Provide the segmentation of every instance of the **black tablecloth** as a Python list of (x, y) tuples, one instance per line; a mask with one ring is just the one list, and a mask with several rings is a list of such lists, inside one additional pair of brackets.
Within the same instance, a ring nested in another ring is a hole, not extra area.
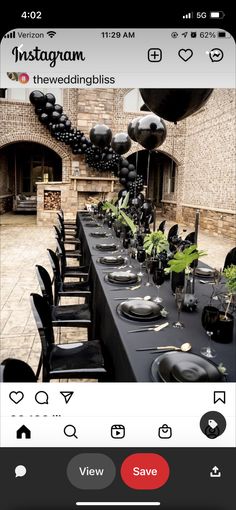
[[(154, 322), (160, 324), (168, 321), (170, 326), (159, 332), (128, 333), (129, 330), (145, 326), (153, 325), (154, 321), (146, 323), (124, 319), (119, 316), (116, 311), (118, 304), (123, 300), (117, 301), (113, 298), (133, 297), (149, 295), (155, 298), (157, 294), (156, 286), (147, 287), (143, 285), (138, 289), (130, 291), (125, 289), (117, 291), (113, 290), (119, 285), (113, 285), (105, 281), (105, 270), (109, 271), (109, 267), (99, 263), (99, 257), (106, 255), (95, 248), (97, 243), (113, 243), (120, 245), (121, 241), (115, 237), (103, 238), (93, 238), (90, 233), (99, 230), (106, 231), (110, 236), (111, 232), (107, 227), (93, 228), (86, 225), (87, 219), (78, 215), (78, 221), (79, 233), (82, 241), (83, 263), (88, 263), (92, 260), (91, 277), (93, 289), (94, 334), (103, 341), (112, 361), (114, 377), (114, 381), (125, 382), (151, 382), (151, 364), (158, 354), (147, 352), (136, 352), (137, 348), (141, 347), (173, 345), (179, 346), (186, 341), (192, 343), (192, 353), (199, 354), (202, 347), (208, 345), (209, 339), (201, 324), (201, 318), (202, 308), (209, 303), (209, 299), (212, 291), (212, 286), (208, 284), (202, 284), (196, 278), (195, 293), (198, 299), (198, 306), (195, 312), (181, 311), (181, 321), (185, 324), (185, 329), (177, 330), (172, 327), (172, 323), (177, 320), (177, 311), (175, 301), (171, 292), (170, 281), (166, 281), (159, 290), (159, 294), (163, 299), (163, 305), (168, 311), (167, 319), (162, 318)], [(227, 369), (227, 381), (236, 381), (236, 375), (235, 349), (236, 341), (234, 327), (234, 342), (227, 344), (213, 342), (217, 355), (212, 361), (218, 365), (222, 363)], [(132, 260), (132, 265), (136, 271), (139, 266), (138, 261)], [(109, 255), (123, 255), (119, 251), (105, 254)], [(147, 275), (142, 278), (142, 282), (146, 283)]]

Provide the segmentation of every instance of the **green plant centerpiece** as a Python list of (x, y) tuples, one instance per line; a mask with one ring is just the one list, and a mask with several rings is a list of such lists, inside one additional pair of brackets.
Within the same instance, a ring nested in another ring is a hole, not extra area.
[(229, 309), (232, 302), (233, 297), (236, 295), (236, 265), (232, 264), (230, 266), (224, 269), (223, 274), (225, 276), (226, 282), (226, 286), (228, 293), (228, 301), (223, 320), (229, 320), (228, 315)]
[(125, 210), (128, 209), (129, 197), (129, 193), (127, 193), (123, 200), (122, 197), (118, 202), (117, 206), (112, 202), (106, 201), (103, 205), (103, 210), (106, 211), (110, 211), (113, 217), (114, 218), (123, 225), (129, 228), (134, 236), (137, 230), (137, 226), (134, 223), (132, 219), (129, 215), (125, 213)]
[(167, 252), (169, 248), (169, 244), (166, 235), (161, 231), (157, 231), (146, 235), (144, 239), (144, 248), (147, 254), (151, 256), (152, 255), (154, 256), (159, 254), (165, 251)]
[(174, 272), (179, 273), (183, 271), (185, 271), (185, 273), (189, 275), (191, 271), (190, 267), (193, 261), (197, 260), (202, 257), (208, 254), (207, 253), (207, 252), (200, 250), (198, 250), (197, 245), (194, 244), (186, 248), (182, 251), (177, 251), (174, 255), (172, 259), (168, 261), (168, 265), (169, 267), (165, 269), (165, 273)]

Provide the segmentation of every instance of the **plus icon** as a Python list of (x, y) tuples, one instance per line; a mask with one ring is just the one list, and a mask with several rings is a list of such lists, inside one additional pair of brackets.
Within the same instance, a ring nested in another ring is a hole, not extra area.
[(148, 60), (151, 62), (160, 62), (162, 59), (162, 50), (159, 48), (150, 48), (148, 51)]

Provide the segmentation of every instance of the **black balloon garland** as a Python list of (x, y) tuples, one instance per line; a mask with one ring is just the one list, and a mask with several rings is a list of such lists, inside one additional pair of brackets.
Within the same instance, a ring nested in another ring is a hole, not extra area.
[(129, 150), (131, 143), (130, 136), (126, 133), (119, 133), (112, 138), (112, 132), (106, 125), (97, 125), (90, 130), (90, 140), (87, 139), (83, 132), (76, 128), (73, 128), (67, 115), (63, 114), (63, 110), (62, 106), (56, 103), (56, 99), (54, 95), (50, 93), (45, 94), (38, 90), (31, 92), (29, 97), (30, 101), (35, 107), (35, 111), (40, 122), (48, 128), (51, 134), (56, 140), (64, 143), (70, 145), (73, 155), (85, 155), (86, 162), (90, 167), (100, 171), (112, 171), (119, 177), (119, 181), (126, 189), (119, 191), (125, 196), (129, 190), (131, 200), (143, 190), (143, 178), (138, 176), (134, 165), (130, 164), (128, 160), (120, 156)]

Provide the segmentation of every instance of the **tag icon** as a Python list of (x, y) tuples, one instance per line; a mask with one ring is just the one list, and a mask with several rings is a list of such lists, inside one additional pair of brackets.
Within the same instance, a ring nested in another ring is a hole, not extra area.
[(167, 425), (168, 424), (163, 424), (162, 427), (159, 427), (158, 432), (158, 434), (159, 438), (164, 439), (170, 439), (172, 436), (172, 428)]

